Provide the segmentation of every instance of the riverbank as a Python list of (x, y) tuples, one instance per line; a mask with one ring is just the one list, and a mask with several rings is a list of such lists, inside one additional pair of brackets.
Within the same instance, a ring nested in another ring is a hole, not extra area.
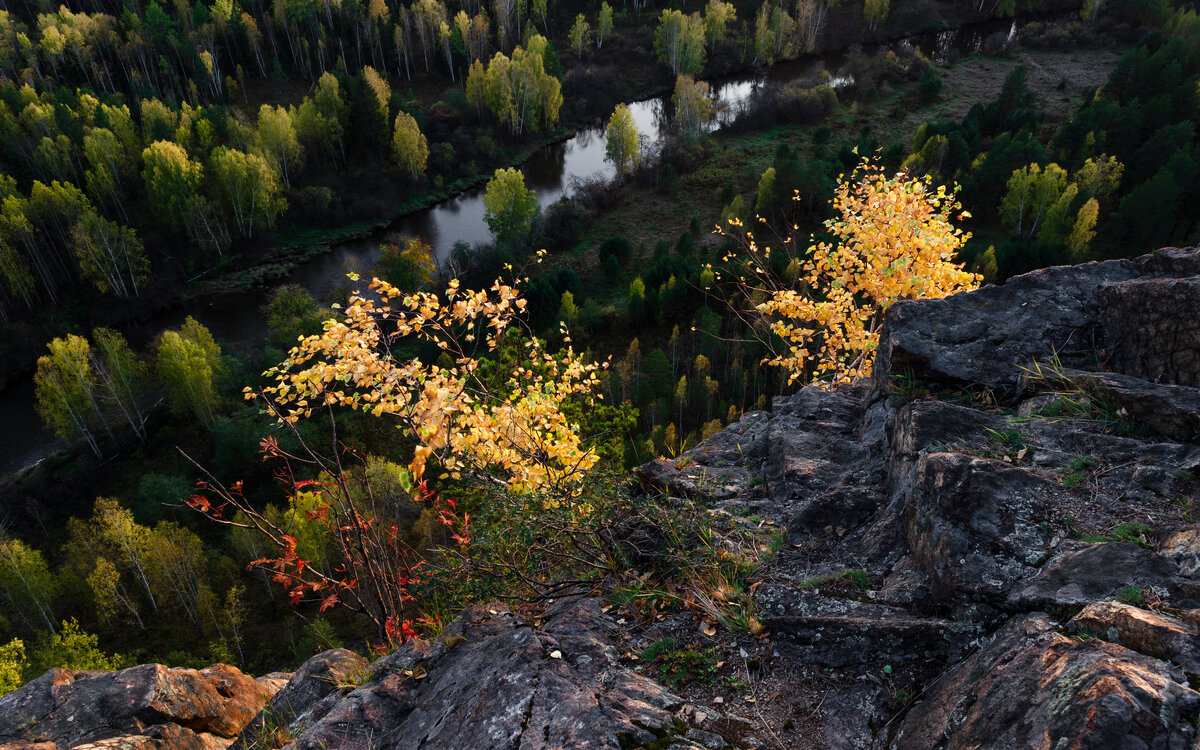
[[(994, 18), (957, 3), (933, 3), (923, 0), (898, 6), (888, 20), (873, 30), (865, 30), (861, 8), (837, 7), (832, 12), (819, 51), (765, 68), (751, 60), (709, 71), (704, 79), (714, 84), (750, 74), (765, 80), (785, 81), (797, 77), (816, 63), (827, 63), (855, 47), (871, 49), (898, 42), (921, 40), (926, 55), (956, 55), (962, 52), (951, 45), (938, 49), (942, 41), (931, 35), (973, 27), (981, 29), (970, 45), (979, 53), (988, 34), (1000, 34), (1019, 21)], [(289, 232), (318, 235), (292, 242), (286, 231), (279, 233), (287, 238), (272, 248), (253, 265), (229, 271), (212, 280), (183, 291), (178, 299), (182, 301), (205, 295), (257, 289), (283, 279), (306, 262), (331, 251), (336, 245), (377, 237), (408, 216), (453, 199), (482, 186), (492, 177), (489, 171), (467, 179), (460, 179), (441, 190), (431, 190), (404, 202), (388, 215), (329, 229), (293, 225)], [(590, 106), (606, 113), (619, 103), (642, 102), (670, 95), (674, 82), (657, 62), (643, 60), (640, 71), (621, 97)], [(581, 132), (605, 126), (602, 116), (572, 120), (568, 125), (544, 136), (501, 167), (521, 167), (544, 148), (565, 142)], [(1073, 3), (1063, 0), (1020, 22), (1062, 19), (1065, 9), (1073, 13)], [(590, 58), (567, 67), (565, 78), (588, 66), (603, 65), (603, 61)], [(847, 29), (859, 29), (858, 34), (848, 34)]]
[[(492, 173), (480, 173), (468, 179), (460, 179), (440, 190), (431, 190), (404, 202), (389, 216), (328, 229), (295, 225), (283, 229), (275, 236), (286, 239), (267, 250), (263, 257), (250, 266), (231, 270), (216, 277), (184, 288), (177, 297), (178, 303), (203, 296), (259, 289), (285, 278), (304, 263), (329, 252), (337, 245), (378, 236), (394, 224), (408, 216), (453, 199), (469, 191), (482, 187), (492, 177)], [(568, 140), (576, 134), (577, 129), (561, 128), (548, 134), (500, 168), (521, 167), (540, 150)], [(302, 237), (301, 241), (290, 241)]]

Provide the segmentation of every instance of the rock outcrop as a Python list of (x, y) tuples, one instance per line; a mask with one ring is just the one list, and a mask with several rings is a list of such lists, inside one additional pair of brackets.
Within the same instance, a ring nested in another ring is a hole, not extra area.
[(1014, 388), (1035, 357), (1046, 357), (1057, 352), (1062, 358), (1092, 350), (1103, 327), (1099, 289), (1139, 279), (1138, 265), (1129, 260), (1040, 270), (1010, 279), (1003, 286), (989, 286), (973, 292), (936, 300), (901, 301), (891, 307), (881, 336), (873, 377), (878, 387), (886, 392), (891, 376), (898, 375), (984, 385), (993, 388)]
[[(1200, 249), (1166, 249), (1144, 258), (1042, 270), (950, 299), (899, 302), (888, 312), (871, 383), (825, 391), (806, 387), (672, 462), (658, 461), (639, 470), (643, 482), (680, 496), (700, 498), (732, 514), (758, 513), (786, 527), (789, 537), (758, 595), (778, 670), (792, 669), (796, 705), (814, 706), (816, 731), (789, 738), (795, 747), (952, 748), (1000, 747), (1195, 748), (1200, 712), (1197, 670), (1200, 558), (1200, 330), (1193, 324), (1200, 287)], [(869, 588), (828, 585), (851, 569)], [(883, 681), (902, 671), (910, 676), (903, 691)]]
[(550, 748), (620, 748), (652, 745), (674, 735), (682, 737), (690, 728), (675, 719), (685, 702), (653, 681), (619, 666), (612, 640), (615, 624), (601, 613), (596, 599), (567, 599), (552, 605), (541, 628), (534, 628), (500, 604), (470, 607), (434, 643), (415, 639), (373, 664), (363, 684), (343, 694), (318, 720), (293, 724), (290, 748), (301, 750), (352, 748), (513, 748), (523, 750), (544, 750)]
[(339, 687), (351, 685), (362, 680), (370, 664), (364, 657), (346, 649), (338, 648), (321, 653), (309, 659), (278, 688), (261, 712), (245, 725), (232, 746), (234, 750), (265, 750), (279, 746), (292, 726), (306, 726), (320, 720), (342, 696)]
[(1045, 614), (1018, 617), (1005, 625), (985, 647), (942, 677), (910, 712), (898, 729), (892, 746), (911, 750), (967, 748), (1020, 748), (1067, 747), (1089, 750), (1141, 747), (1194, 748), (1196, 739), (1195, 719), (1200, 712), (1200, 694), (1188, 688), (1181, 674), (1161, 660), (1097, 639), (1078, 641), (1056, 632), (1055, 623)]
[(114, 672), (77, 672), (55, 668), (0, 700), (0, 749), (40, 746), (44, 748), (161, 748), (207, 750), (226, 747), (258, 713), (271, 696), (269, 687), (227, 665), (219, 664), (199, 671), (146, 664)]
[[(1044, 270), (948, 299), (897, 303), (888, 313), (872, 380), (827, 391), (809, 387), (743, 419), (674, 461), (656, 460), (637, 472), (644, 485), (731, 518), (751, 518), (784, 531), (777, 555), (762, 565), (754, 592), (760, 626), (729, 648), (748, 678), (775, 688), (741, 698), (756, 714), (744, 719), (710, 690), (705, 697), (665, 689), (629, 658), (630, 633), (593, 598), (563, 598), (532, 622), (497, 604), (469, 608), (434, 641), (414, 640), (372, 664), (345, 650), (320, 654), (289, 677), (277, 674), (256, 682), (225, 666), (197, 672), (147, 665), (115, 673), (50, 672), (0, 701), (0, 747), (243, 748), (514, 748), (874, 748), (1150, 748), (1195, 750), (1200, 706), (1200, 329), (1193, 323), (1200, 294), (1200, 250), (1167, 249), (1143, 258)], [(679, 632), (698, 625), (677, 613)]]

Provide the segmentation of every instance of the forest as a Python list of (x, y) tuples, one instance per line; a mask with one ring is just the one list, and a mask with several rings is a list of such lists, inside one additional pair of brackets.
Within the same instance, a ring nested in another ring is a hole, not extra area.
[[(52, 3), (23, 1), (0, 13), (0, 382), (32, 376), (38, 417), (64, 444), (59, 452), (0, 481), (0, 694), (56, 665), (90, 669), (149, 660), (197, 667), (221, 660), (266, 673), (338, 644), (368, 652), (441, 627), (462, 606), (497, 596), (523, 600), (554, 595), (561, 582), (609, 587), (634, 607), (675, 597), (647, 594), (614, 531), (631, 518), (651, 519), (688, 551), (669, 558), (659, 589), (715, 569), (736, 590), (754, 559), (714, 560), (693, 542), (712, 533), (697, 516), (666, 514), (630, 489), (628, 470), (659, 456), (673, 457), (802, 383), (843, 381), (867, 374), (879, 315), (896, 298), (950, 293), (1046, 266), (1120, 257), (1199, 241), (1200, 16), (1172, 0), (899, 0), (670, 3), (589, 1), (196, 0)], [(601, 134), (607, 171), (544, 206), (519, 167), (539, 150), (591, 127)], [(490, 239), (441, 251), (432, 238), (387, 232), (391, 220), (477, 189)], [(237, 289), (258, 294), (265, 337), (239, 341), (191, 316), (147, 336), (138, 325), (187, 301)], [(287, 280), (287, 273), (349, 236), (376, 244), (373, 267), (345, 267), (346, 280), (330, 295)], [(1027, 55), (1085, 54), (1112, 53), (1090, 88), (1046, 81)], [(932, 59), (937, 30), (981, 26), (979, 49)], [(872, 210), (880, 199), (923, 225), (926, 236), (897, 235)], [(718, 84), (736, 73), (759, 81), (736, 107), (719, 107)], [(662, 96), (658, 139), (641, 132), (630, 105)], [(721, 606), (730, 625), (754, 629), (752, 605), (742, 592)], [(1003, 81), (984, 97), (960, 83), (994, 63)], [(847, 247), (881, 260), (883, 275)]]

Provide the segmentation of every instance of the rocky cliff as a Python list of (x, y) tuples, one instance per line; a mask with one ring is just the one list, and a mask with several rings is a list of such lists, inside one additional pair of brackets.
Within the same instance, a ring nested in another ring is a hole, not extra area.
[[(1200, 365), (1200, 250), (1165, 249), (1140, 259), (1047, 269), (944, 300), (897, 303), (889, 312), (872, 381), (825, 391), (811, 387), (776, 401), (771, 412), (751, 414), (676, 461), (657, 461), (638, 470), (646, 490), (700, 500), (721, 514), (785, 528), (783, 550), (766, 565), (755, 593), (763, 629), (759, 637), (707, 633), (685, 612), (634, 630), (589, 598), (561, 600), (531, 622), (498, 605), (470, 608), (435, 642), (415, 641), (370, 665), (349, 652), (322, 653), (293, 675), (252, 680), (223, 665), (199, 672), (146, 665), (116, 673), (51, 672), (0, 701), (0, 747), (479, 748), (1196, 748), (1200, 698)], [(664, 633), (688, 633), (740, 665), (736, 687), (668, 691), (630, 658), (639, 646)]]

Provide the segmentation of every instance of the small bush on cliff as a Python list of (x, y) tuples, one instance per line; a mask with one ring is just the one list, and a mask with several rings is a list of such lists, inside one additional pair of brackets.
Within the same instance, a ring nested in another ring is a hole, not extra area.
[[(266, 373), (275, 381), (259, 394), (247, 389), (247, 398), (260, 398), (268, 413), (291, 427), (298, 449), (287, 449), (273, 438), (264, 439), (261, 452), (278, 466), (289, 495), (289, 509), (275, 514), (246, 500), (240, 481), (227, 487), (210, 475), (188, 504), (217, 522), (266, 538), (272, 552), (255, 562), (287, 588), (292, 602), (319, 599), (321, 610), (342, 604), (369, 617), (381, 642), (401, 643), (412, 633), (410, 589), (425, 579), (426, 548), (435, 544), (468, 546), (471, 516), (430, 489), (427, 470), (436, 465), (442, 481), (472, 476), (503, 487), (512, 498), (535, 498), (533, 506), (586, 517), (589, 507), (579, 500), (582, 477), (600, 458), (584, 443), (566, 402), (588, 396), (596, 386), (598, 365), (584, 362), (565, 337), (564, 349), (551, 355), (535, 336), (519, 337), (518, 347), (506, 347), (506, 332), (520, 328), (525, 301), (516, 288), (497, 281), (489, 290), (467, 291), (451, 280), (443, 295), (421, 291), (406, 293), (376, 278), (369, 294), (353, 294), (341, 320), (326, 321), (323, 333), (304, 338), (283, 364)], [(383, 478), (376, 464), (335, 443), (335, 454), (326, 456), (305, 442), (295, 423), (326, 413), (337, 440), (335, 409), (345, 407), (394, 420), (412, 447), (405, 468), (391, 463)], [(412, 539), (413, 518), (424, 519), (423, 540)], [(324, 539), (320, 556), (302, 532)]]
[[(524, 328), (525, 302), (516, 288), (498, 282), (488, 291), (464, 291), (453, 281), (443, 294), (402, 292), (376, 279), (369, 295), (353, 295), (341, 320), (326, 322), (324, 333), (303, 339), (283, 364), (267, 373), (274, 381), (255, 396), (292, 432), (288, 439), (264, 438), (261, 453), (276, 466), (289, 498), (284, 508), (251, 503), (240, 482), (226, 486), (210, 475), (188, 502), (196, 510), (260, 542), (239, 546), (267, 551), (252, 563), (286, 588), (292, 603), (348, 607), (373, 623), (375, 643), (398, 645), (424, 626), (434, 631), (465, 604), (499, 597), (530, 600), (654, 580), (666, 597), (634, 597), (629, 610), (653, 614), (669, 600), (704, 611), (710, 620), (761, 632), (745, 582), (750, 573), (730, 564), (730, 549), (756, 550), (759, 544), (735, 530), (716, 530), (704, 510), (691, 503), (665, 510), (660, 499), (629, 493), (626, 481), (599, 470), (623, 460), (622, 440), (635, 420), (630, 408), (590, 403), (600, 365), (584, 362), (565, 335), (563, 348), (553, 355)], [(395, 422), (405, 436), (405, 465), (363, 455), (338, 442), (338, 410), (347, 407)], [(297, 429), (315, 414), (328, 418), (334, 453), (317, 450)]]
[(715, 679), (718, 667), (718, 656), (715, 648), (699, 649), (693, 646), (682, 647), (676, 639), (668, 637), (659, 640), (647, 647), (641, 654), (641, 660), (656, 670), (660, 678), (674, 689), (690, 681), (710, 683)]
[[(730, 233), (739, 250), (725, 258), (724, 280), (731, 282), (750, 303), (747, 312), (759, 322), (760, 338), (775, 352), (763, 362), (786, 368), (791, 382), (810, 381), (835, 384), (870, 375), (885, 311), (898, 300), (939, 297), (978, 287), (980, 277), (963, 269), (954, 259), (968, 236), (950, 222), (959, 207), (953, 191), (902, 172), (888, 177), (873, 160), (864, 160), (854, 174), (840, 179), (832, 205), (838, 215), (823, 224), (829, 239), (814, 242), (801, 254), (794, 236), (781, 236), (777, 249), (759, 243), (752, 231)], [(740, 228), (741, 221), (734, 219), (729, 225)]]

